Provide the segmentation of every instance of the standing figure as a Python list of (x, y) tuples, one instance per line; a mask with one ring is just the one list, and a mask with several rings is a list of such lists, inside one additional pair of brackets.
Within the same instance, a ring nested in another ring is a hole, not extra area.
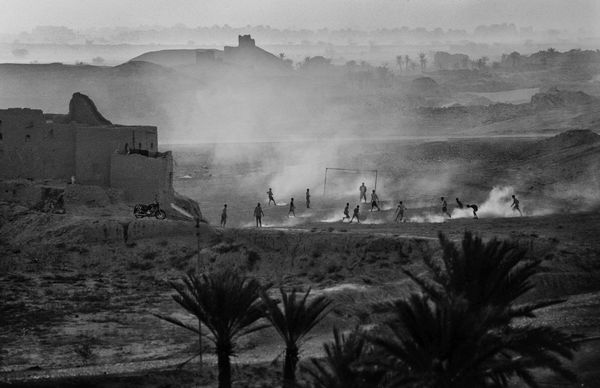
[(306, 208), (309, 209), (310, 207), (310, 196), (311, 198), (310, 192), (308, 187), (306, 190)]
[(295, 211), (294, 198), (291, 198), (289, 210), (288, 214), (288, 218), (289, 217), (291, 213), (295, 218)]
[(349, 203), (347, 203), (344, 209), (344, 217), (342, 218), (342, 222), (346, 219), (350, 219), (349, 210)]
[(377, 208), (378, 211), (382, 210), (380, 209), (378, 204), (379, 200), (375, 190), (372, 190), (371, 199), (371, 210), (369, 211), (373, 211), (373, 208)]
[(256, 208), (254, 210), (254, 215), (256, 219), (256, 227), (262, 227), (262, 216), (264, 216), (264, 213), (261, 207), (260, 203), (258, 203)]
[[(457, 205), (459, 209), (463, 209), (463, 207), (464, 207), (462, 202), (458, 199), (460, 198), (456, 198)], [(467, 206), (468, 208), (468, 205)]]
[(352, 222), (356, 217), (357, 223), (359, 223), (360, 225), (359, 214), (359, 205), (357, 205), (353, 212), (353, 215), (349, 223), (353, 223)]
[(359, 203), (362, 200), (364, 200), (365, 204), (367, 202), (367, 198), (366, 195), (367, 189), (364, 183), (364, 181), (361, 186), (359, 188), (360, 195), (359, 199)]
[(406, 207), (404, 206), (402, 201), (399, 201), (399, 203), (396, 209), (394, 222), (400, 222), (400, 221), (404, 222), (406, 221), (404, 218), (404, 212), (406, 209)]
[(269, 190), (267, 192), (269, 200), (268, 205), (270, 206), (271, 202), (271, 200), (276, 207), (276, 203), (274, 199), (273, 193), (271, 188), (269, 188)]
[(441, 197), (442, 207), (442, 213), (447, 215), (450, 219), (451, 218), (451, 214), (448, 212), (447, 207), (447, 203), (444, 197)]
[(468, 205), (467, 203), (466, 207), (468, 208), (472, 208), (473, 211), (474, 219), (478, 219), (477, 213), (478, 209), (478, 206), (474, 204)]
[(227, 218), (227, 204), (225, 204), (221, 214), (221, 227), (225, 227), (226, 226)]
[(520, 215), (521, 217), (522, 215), (522, 213), (520, 209), (519, 204), (520, 203), (518, 199), (517, 199), (515, 195), (512, 195), (513, 201), (513, 202), (511, 205), (513, 211), (518, 211)]

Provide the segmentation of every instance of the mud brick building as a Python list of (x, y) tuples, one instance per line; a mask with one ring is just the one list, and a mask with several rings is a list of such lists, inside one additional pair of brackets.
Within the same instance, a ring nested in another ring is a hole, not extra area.
[(157, 128), (153, 126), (127, 126), (113, 124), (102, 116), (91, 99), (83, 94), (74, 93), (70, 102), (68, 114), (47, 114), (38, 109), (14, 108), (0, 110), (0, 179), (18, 179), (41, 180), (49, 179), (69, 181), (73, 175), (78, 184), (93, 185), (122, 189), (127, 200), (143, 202), (150, 202), (156, 197), (162, 202), (168, 203), (173, 201), (173, 161), (171, 152), (158, 152)]

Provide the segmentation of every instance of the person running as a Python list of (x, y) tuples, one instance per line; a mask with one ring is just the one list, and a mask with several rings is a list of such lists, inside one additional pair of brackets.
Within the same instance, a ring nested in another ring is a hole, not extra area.
[(400, 221), (404, 222), (406, 221), (404, 218), (404, 212), (406, 209), (406, 207), (404, 206), (402, 201), (399, 201), (399, 203), (396, 209), (394, 222), (400, 222)]
[(469, 205), (468, 203), (466, 206), (467, 208), (471, 208), (473, 212), (474, 218), (474, 219), (478, 219), (477, 213), (478, 209), (478, 206), (474, 204)]
[(346, 219), (350, 219), (349, 210), (349, 203), (347, 203), (344, 209), (344, 217), (342, 218), (342, 222)]
[(356, 217), (357, 223), (359, 223), (360, 225), (359, 212), (359, 205), (357, 205), (353, 212), (353, 215), (349, 223), (353, 223), (352, 222)]
[(221, 214), (221, 227), (225, 227), (226, 226), (227, 218), (227, 204), (225, 204)]
[(517, 199), (515, 195), (512, 195), (513, 201), (513, 202), (511, 205), (513, 211), (518, 211), (520, 215), (521, 217), (522, 215), (522, 213), (520, 209), (519, 204), (520, 203), (518, 199)]
[(306, 190), (306, 208), (309, 209), (310, 207), (310, 196), (311, 198), (310, 192), (308, 187)]
[(445, 214), (450, 218), (451, 218), (451, 214), (448, 211), (447, 207), (447, 203), (444, 197), (441, 197), (442, 207), (442, 213)]
[[(459, 199), (460, 198), (456, 198), (457, 205), (459, 209), (463, 209), (464, 205), (463, 204)], [(467, 206), (468, 208), (468, 205)]]
[(375, 190), (372, 190), (371, 199), (371, 210), (369, 211), (373, 211), (373, 208), (377, 208), (378, 211), (382, 210), (380, 209), (378, 204), (379, 200)]
[(273, 193), (271, 188), (269, 188), (269, 190), (267, 192), (269, 200), (268, 205), (270, 206), (271, 202), (271, 200), (276, 207), (276, 203), (274, 199)]
[(365, 204), (367, 202), (367, 198), (366, 195), (367, 189), (364, 182), (363, 182), (361, 186), (359, 188), (360, 195), (359, 202), (362, 200), (364, 200)]
[(262, 216), (264, 216), (264, 213), (261, 207), (260, 203), (258, 203), (256, 208), (254, 210), (254, 215), (256, 219), (256, 227), (262, 227)]
[(294, 198), (291, 198), (289, 210), (288, 214), (288, 218), (289, 217), (291, 213), (295, 218), (295, 211)]

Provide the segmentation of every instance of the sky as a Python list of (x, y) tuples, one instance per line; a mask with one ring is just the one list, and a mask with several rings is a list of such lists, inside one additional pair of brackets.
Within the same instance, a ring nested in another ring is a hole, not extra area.
[(37, 25), (60, 25), (78, 29), (101, 27), (156, 25), (169, 26), (181, 23), (191, 27), (221, 25), (227, 24), (233, 27), (242, 27), (248, 25), (268, 25), (275, 28), (310, 29), (327, 28), (332, 29), (351, 28), (368, 30), (406, 26), (411, 27), (472, 29), (478, 25), (500, 23), (514, 23), (519, 27), (530, 26), (542, 30), (551, 28), (574, 31), (586, 29), (600, 36), (600, 0), (294, 0), (68, 0), (1, 0), (0, 33), (13, 33), (30, 30)]

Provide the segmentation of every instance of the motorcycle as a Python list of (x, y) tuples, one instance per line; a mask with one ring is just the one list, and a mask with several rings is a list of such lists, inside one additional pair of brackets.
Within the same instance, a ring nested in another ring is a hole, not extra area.
[(150, 217), (154, 217), (161, 220), (166, 218), (166, 213), (160, 207), (159, 202), (155, 202), (147, 205), (141, 204), (135, 205), (134, 210), (134, 216), (137, 218)]

